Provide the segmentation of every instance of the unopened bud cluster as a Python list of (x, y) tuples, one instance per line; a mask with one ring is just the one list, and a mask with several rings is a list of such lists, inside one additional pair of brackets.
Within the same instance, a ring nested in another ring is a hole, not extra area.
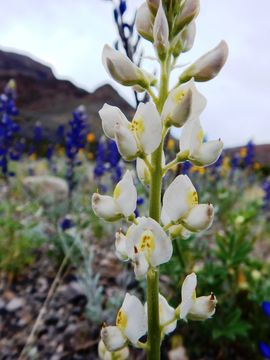
[[(105, 104), (99, 113), (105, 135), (116, 142), (117, 148), (125, 161), (136, 161), (136, 169), (139, 180), (152, 191), (155, 184), (155, 176), (160, 176), (160, 182), (168, 170), (177, 164), (188, 160), (198, 166), (207, 166), (215, 162), (220, 156), (223, 146), (222, 140), (204, 141), (205, 137), (199, 118), (206, 106), (206, 99), (196, 88), (195, 81), (206, 81), (214, 78), (219, 72), (227, 59), (228, 49), (224, 41), (192, 64), (179, 76), (179, 82), (169, 91), (164, 85), (168, 87), (170, 72), (174, 69), (178, 56), (192, 48), (196, 32), (195, 19), (199, 12), (199, 0), (147, 0), (137, 9), (136, 26), (140, 35), (153, 44), (161, 69), (160, 81), (150, 74), (132, 63), (126, 56), (107, 45), (103, 49), (102, 60), (105, 68), (114, 80), (125, 86), (132, 86), (142, 91), (147, 91), (152, 99), (146, 103), (140, 103), (133, 118), (129, 120), (121, 110), (113, 105)], [(170, 261), (173, 251), (172, 241), (176, 237), (187, 238), (190, 234), (206, 230), (212, 225), (214, 214), (213, 204), (200, 204), (197, 192), (190, 179), (185, 175), (177, 175), (165, 191), (162, 199), (160, 222), (152, 217), (135, 217), (137, 198), (137, 192), (131, 171), (127, 170), (122, 179), (116, 186), (112, 196), (95, 193), (92, 197), (92, 207), (96, 215), (106, 221), (116, 221), (121, 219), (131, 223), (126, 231), (119, 230), (115, 236), (116, 255), (120, 260), (131, 262), (137, 280), (148, 278), (160, 265)], [(127, 345), (132, 344), (137, 347), (145, 348), (149, 352), (153, 344), (140, 342), (141, 337), (147, 333), (149, 324), (147, 302), (144, 306), (137, 297), (127, 293), (122, 306), (118, 312), (115, 326), (104, 326), (101, 331), (101, 341), (99, 345), (99, 354), (101, 359), (127, 359), (129, 355)], [(217, 301), (213, 293), (207, 296), (196, 297), (197, 276), (193, 273), (186, 277), (182, 285), (181, 301), (176, 309), (170, 306), (164, 296), (156, 294), (159, 305), (159, 330), (162, 338), (175, 329), (177, 320), (206, 320), (214, 314)], [(172, 162), (166, 164), (166, 155), (163, 151), (164, 140), (171, 126), (181, 128), (179, 143), (179, 151)], [(155, 94), (155, 87), (159, 88), (159, 93)]]

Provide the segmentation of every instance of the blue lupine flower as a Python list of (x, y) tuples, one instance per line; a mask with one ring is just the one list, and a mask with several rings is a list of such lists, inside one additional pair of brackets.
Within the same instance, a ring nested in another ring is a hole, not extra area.
[(270, 181), (268, 180), (267, 180), (262, 184), (262, 188), (264, 192), (263, 203), (263, 208), (268, 208), (270, 205)]
[(82, 104), (73, 112), (73, 119), (69, 123), (69, 128), (66, 135), (65, 144), (65, 152), (68, 159), (67, 165), (66, 178), (69, 186), (69, 190), (70, 198), (73, 189), (76, 185), (74, 170), (76, 166), (80, 165), (80, 163), (77, 159), (78, 152), (85, 147), (86, 143), (87, 130), (86, 125), (87, 116), (85, 108)]
[(72, 227), (74, 227), (74, 224), (70, 217), (66, 216), (60, 223), (60, 226), (63, 231), (70, 229)]
[(192, 165), (189, 161), (185, 161), (182, 165), (181, 170), (183, 175), (184, 174), (188, 174), (190, 169), (192, 166)]
[(139, 206), (143, 204), (144, 202), (144, 198), (142, 197), (138, 197), (137, 200), (137, 205)]
[(231, 167), (234, 172), (237, 168), (238, 168), (240, 163), (240, 159), (238, 155), (239, 154), (234, 154), (232, 158), (231, 159)]
[(40, 122), (36, 122), (34, 129), (34, 135), (33, 139), (36, 144), (39, 144), (42, 140), (42, 134), (43, 132), (42, 127)]
[(262, 355), (263, 356), (267, 359), (270, 359), (270, 346), (263, 342), (259, 342), (259, 348)]
[(119, 9), (119, 10), (122, 16), (124, 14), (127, 9), (126, 1), (124, 0), (120, 0)]
[(263, 301), (262, 306), (263, 311), (266, 316), (269, 317), (270, 317), (270, 302), (268, 301)]
[(12, 176), (15, 174), (9, 172), (9, 160), (13, 160), (15, 161), (19, 160), (22, 154), (24, 147), (24, 143), (17, 140), (20, 128), (18, 124), (14, 121), (13, 117), (17, 116), (19, 112), (15, 105), (16, 87), (14, 80), (10, 80), (6, 86), (3, 94), (0, 95), (0, 167), (2, 173), (6, 179), (10, 176)]
[(97, 148), (96, 155), (96, 161), (94, 169), (94, 176), (98, 184), (98, 188), (101, 189), (102, 183), (101, 185), (102, 177), (106, 174), (110, 174), (111, 179), (114, 184), (118, 183), (121, 179), (123, 171), (120, 161), (121, 157), (116, 146), (115, 141), (102, 137), (99, 141)]
[(253, 143), (251, 139), (247, 144), (246, 147), (246, 156), (244, 158), (244, 162), (246, 166), (248, 166), (252, 165), (254, 161), (255, 151), (254, 143)]

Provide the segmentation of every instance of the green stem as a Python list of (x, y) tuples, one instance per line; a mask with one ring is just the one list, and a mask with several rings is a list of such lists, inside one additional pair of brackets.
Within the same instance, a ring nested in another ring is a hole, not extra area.
[[(149, 360), (160, 360), (161, 331), (159, 317), (159, 273), (158, 269), (150, 268), (147, 275), (147, 301), (148, 323), (148, 338), (147, 343), (148, 347), (147, 358)], [(151, 160), (152, 168), (150, 188), (150, 195), (149, 216), (159, 223), (160, 219), (161, 194), (162, 182), (162, 161), (163, 139), (160, 145), (152, 155)], [(168, 72), (169, 57), (166, 61), (162, 62), (161, 76), (159, 97), (157, 103), (156, 103), (159, 113), (161, 113), (168, 94), (168, 83), (169, 77)]]

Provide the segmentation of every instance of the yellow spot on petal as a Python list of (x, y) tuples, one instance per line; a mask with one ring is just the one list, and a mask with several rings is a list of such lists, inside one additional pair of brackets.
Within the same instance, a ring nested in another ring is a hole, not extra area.
[(140, 134), (144, 132), (144, 122), (142, 118), (138, 118), (136, 119), (134, 118), (130, 124), (129, 127), (132, 132), (136, 135)]
[(152, 252), (155, 246), (154, 235), (152, 231), (150, 230), (145, 230), (142, 234), (140, 239), (138, 247), (139, 251), (143, 251)]
[(113, 194), (113, 198), (116, 200), (118, 199), (122, 192), (121, 190), (121, 186), (118, 184), (117, 184), (114, 190)]
[(195, 302), (196, 298), (196, 291), (194, 291), (192, 297), (192, 298)]
[(173, 96), (173, 100), (176, 104), (182, 101), (182, 100), (185, 95), (185, 91), (181, 90), (178, 90), (177, 92), (176, 90)]
[(127, 323), (127, 316), (125, 312), (124, 312), (122, 308), (118, 311), (118, 313), (116, 319), (116, 326), (122, 330), (122, 331), (125, 330)]
[(190, 191), (188, 194), (188, 203), (190, 207), (192, 207), (198, 204), (198, 196), (196, 191)]

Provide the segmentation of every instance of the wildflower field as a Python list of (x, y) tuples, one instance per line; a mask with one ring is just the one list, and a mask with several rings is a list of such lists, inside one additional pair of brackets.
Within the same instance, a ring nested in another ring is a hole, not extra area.
[[(28, 138), (23, 135), (23, 125), (17, 104), (21, 97), (14, 79), (10, 79), (0, 90), (0, 359), (81, 360), (85, 359), (118, 360), (130, 359), (167, 360), (244, 360), (270, 359), (270, 164), (258, 158), (257, 145), (251, 140), (238, 148), (228, 149), (221, 139), (208, 140), (207, 131), (198, 119), (206, 106), (206, 98), (197, 88), (197, 83), (212, 80), (222, 69), (229, 53), (225, 40), (182, 71), (177, 84), (171, 88), (170, 73), (177, 68), (178, 57), (192, 48), (195, 35), (195, 19), (199, 12), (199, 1), (148, 0), (140, 6), (133, 21), (126, 21), (127, 3), (121, 0), (112, 6), (118, 37), (115, 47), (104, 45), (102, 60), (108, 75), (134, 95), (136, 106), (130, 119), (108, 99), (98, 113), (104, 134), (98, 137), (83, 101), (78, 102), (66, 122), (48, 133), (46, 126), (37, 119)], [(146, 72), (141, 66), (141, 43), (145, 39), (154, 45), (159, 74)], [(170, 131), (171, 127), (181, 128), (178, 138)]]

